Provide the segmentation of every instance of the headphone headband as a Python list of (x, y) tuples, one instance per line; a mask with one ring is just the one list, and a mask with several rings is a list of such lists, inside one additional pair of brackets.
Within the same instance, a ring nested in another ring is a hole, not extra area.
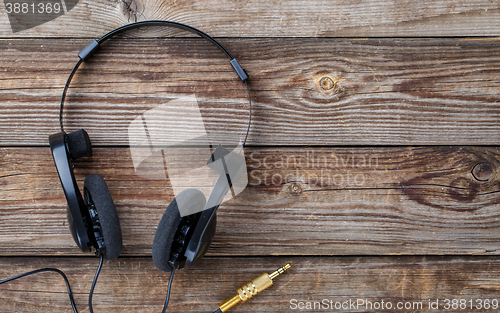
[[(207, 34), (202, 31), (188, 25), (183, 24), (171, 21), (157, 20), (151, 20), (149, 21), (142, 21), (129, 24), (120, 27), (113, 30), (102, 36), (102, 37), (95, 41), (100, 44), (120, 33), (143, 26), (159, 26), (174, 27), (182, 29), (196, 34), (206, 39), (215, 45), (225, 53), (230, 60), (234, 59), (228, 51), (218, 42), (213, 38)], [(80, 58), (86, 59), (87, 55), (78, 56), (82, 57)], [(94, 44), (93, 42), (88, 46), (93, 46)]]
[(61, 131), (64, 131), (62, 120), (64, 103), (69, 86), (74, 75), (82, 63), (91, 57), (93, 53), (97, 50), (102, 43), (122, 32), (144, 26), (159, 26), (176, 27), (196, 34), (207, 40), (219, 48), (230, 59), (230, 63), (235, 71), (246, 86), (249, 100), (249, 119), (247, 128), (242, 147), (245, 145), (249, 132), (251, 121), (251, 102), (250, 93), (247, 81), (248, 79), (248, 75), (238, 62), (217, 40), (200, 30), (184, 24), (171, 21), (157, 20), (151, 20), (149, 21), (144, 21), (128, 24), (115, 29), (102, 36), (102, 37), (96, 40), (95, 39), (86, 47), (78, 53), (79, 59), (73, 68), (65, 84), (60, 103), (59, 122)]

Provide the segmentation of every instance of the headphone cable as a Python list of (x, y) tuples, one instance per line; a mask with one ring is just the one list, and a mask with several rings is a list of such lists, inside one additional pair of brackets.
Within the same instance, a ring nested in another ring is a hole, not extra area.
[(162, 312), (163, 313), (165, 313), (167, 309), (169, 303), (171, 288), (174, 275), (175, 271), (175, 268), (172, 268), (172, 269), (168, 285), (167, 289), (167, 293), (166, 298)]
[(78, 313), (73, 296), (73, 295), (67, 276), (61, 270), (54, 268), (44, 268), (36, 270), (25, 273), (0, 281), (0, 284), (6, 283), (26, 276), (43, 272), (54, 272), (60, 274), (63, 278), (66, 284), (68, 294), (71, 304), (72, 308), (75, 313)]
[(94, 313), (92, 303), (93, 295), (96, 283), (102, 268), (103, 262), (103, 255), (100, 253), (99, 252), (100, 260), (99, 265), (94, 278), (89, 295), (89, 309), (90, 313)]
[[(54, 268), (42, 268), (14, 276), (0, 281), (0, 284), (2, 284), (25, 277), (31, 275), (44, 272), (54, 272), (60, 274), (64, 280), (66, 285), (68, 294), (72, 308), (74, 313), (78, 313), (69, 281), (65, 273), (58, 269)], [(95, 313), (93, 312), (92, 303), (93, 294), (95, 287), (96, 283), (103, 265), (103, 256), (101, 253), (99, 265), (89, 294), (89, 307), (90, 313)]]
[[(224, 313), (237, 304), (242, 301), (246, 301), (262, 291), (273, 285), (273, 279), (282, 274), (292, 266), (289, 263), (270, 274), (264, 273), (259, 276), (250, 282), (239, 288), (235, 294), (220, 304), (218, 309), (212, 313)], [(0, 281), (0, 285), (29, 275), (30, 275), (42, 272), (54, 272), (60, 274), (63, 278), (66, 284), (69, 298), (74, 312), (78, 313), (69, 282), (66, 275), (61, 270), (53, 268), (44, 268), (32, 271), (9, 278)], [(89, 295), (89, 309), (90, 313), (94, 313), (93, 311), (92, 302), (95, 286), (103, 265), (103, 255), (99, 253), (100, 260)], [(175, 271), (175, 268), (172, 269), (167, 289), (167, 293), (162, 313), (166, 312), (169, 302), (172, 283)], [(242, 298), (239, 294), (241, 290), (244, 294), (246, 290), (251, 290), (253, 291)]]
[[(43, 268), (28, 272), (12, 277), (5, 279), (0, 281), (0, 285), (23, 277), (25, 277), (34, 274), (45, 272), (54, 272), (60, 274), (63, 278), (65, 282), (67, 289), (68, 294), (71, 304), (74, 313), (78, 313), (69, 281), (65, 273), (58, 269), (54, 268)], [(94, 313), (92, 304), (93, 300), (93, 295), (97, 281), (101, 271), (103, 264), (103, 256), (104, 255), (100, 254), (100, 260), (91, 288), (89, 295), (89, 309), (90, 313)], [(165, 302), (162, 313), (165, 313), (168, 306), (170, 295), (173, 278), (176, 269), (173, 269), (170, 277), (167, 290), (167, 294)]]

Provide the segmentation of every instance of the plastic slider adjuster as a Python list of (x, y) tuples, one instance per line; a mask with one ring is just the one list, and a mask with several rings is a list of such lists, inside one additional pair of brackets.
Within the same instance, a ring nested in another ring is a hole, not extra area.
[(245, 82), (248, 78), (248, 76), (245, 71), (240, 65), (236, 59), (232, 59), (230, 62), (233, 67), (239, 76), (242, 81)]
[(79, 52), (78, 55), (81, 59), (85, 61), (87, 59), (99, 48), (99, 43), (98, 41), (94, 39), (90, 44)]

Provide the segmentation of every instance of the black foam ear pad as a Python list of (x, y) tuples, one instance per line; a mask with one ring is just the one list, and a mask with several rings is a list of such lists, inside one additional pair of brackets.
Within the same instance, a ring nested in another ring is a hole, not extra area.
[(82, 129), (67, 134), (67, 140), (68, 148), (70, 156), (73, 160), (83, 157), (87, 157), (92, 155), (92, 148), (91, 144), (90, 139), (86, 131)]
[(109, 190), (104, 180), (100, 175), (95, 174), (86, 177), (84, 184), (84, 191), (88, 192), (95, 207), (99, 219), (106, 248), (105, 252), (103, 255), (105, 259), (110, 260), (117, 258), (121, 252), (122, 246), (122, 239), (121, 230), (117, 213)]
[(205, 197), (201, 191), (194, 189), (188, 189), (183, 191), (173, 199), (167, 208), (160, 222), (156, 231), (153, 243), (152, 252), (153, 261), (156, 267), (165, 272), (169, 272), (173, 269), (168, 262), (170, 257), (171, 249), (175, 234), (180, 223), (181, 218), (179, 209), (179, 205), (190, 212), (198, 212), (202, 210), (205, 205), (206, 201)]

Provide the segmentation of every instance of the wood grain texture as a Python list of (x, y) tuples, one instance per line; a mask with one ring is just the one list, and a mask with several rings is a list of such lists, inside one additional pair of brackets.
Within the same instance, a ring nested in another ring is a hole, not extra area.
[(487, 0), (460, 1), (446, 0), (435, 1), (429, 0), (409, 3), (404, 1), (379, 1), (375, 0), (355, 1), (328, 0), (314, 1), (299, 0), (289, 1), (255, 1), (244, 3), (237, 1), (195, 1), (191, 0), (171, 1), (153, 0), (97, 1), (81, 0), (74, 9), (52, 21), (22, 32), (12, 33), (4, 6), (1, 7), (0, 37), (97, 37), (115, 28), (137, 20), (164, 19), (188, 24), (201, 29), (214, 36), (221, 37), (336, 37), (371, 36), (378, 37), (425, 36), (500, 36), (500, 6), (497, 1)]
[[(454, 38), (450, 39), (262, 39), (224, 39), (223, 43), (240, 61), (251, 77), (250, 84), (253, 106), (253, 121), (248, 143), (255, 145), (495, 145), (500, 142), (500, 55), (498, 51), (499, 39), (484, 39), (478, 40)], [(63, 121), (69, 130), (84, 127), (90, 134), (95, 145), (128, 145), (127, 130), (131, 121), (145, 112), (180, 96), (195, 95), (208, 131), (223, 131), (243, 135), (248, 117), (246, 91), (222, 53), (208, 43), (198, 39), (138, 40), (123, 40), (108, 42), (76, 75), (70, 91)], [(40, 40), (1, 40), (0, 45), (2, 77), (0, 81), (0, 145), (46, 145), (48, 136), (58, 130), (58, 104), (63, 85), (75, 61), (76, 52), (88, 42), (80, 40), (44, 39)], [(186, 129), (181, 125), (164, 136), (173, 139)], [(321, 88), (322, 78), (332, 83)]]
[[(382, 148), (255, 148), (246, 150), (249, 186), (235, 198), (224, 203), (219, 210), (217, 232), (209, 255), (229, 256), (272, 255), (358, 255), (391, 254), (498, 254), (500, 238), (500, 202), (499, 149), (491, 147), (432, 147)], [(81, 255), (69, 233), (66, 220), (66, 203), (48, 148), (2, 148), (0, 156), (0, 255)], [(152, 243), (157, 224), (173, 196), (170, 184), (165, 180), (148, 180), (136, 176), (128, 150), (121, 148), (96, 148), (92, 158), (76, 162), (75, 172), (81, 188), (86, 175), (98, 173), (106, 180), (115, 201), (122, 229), (124, 246), (123, 255), (150, 255)], [(477, 164), (488, 164), (492, 171), (486, 180), (477, 180), (471, 172)]]
[[(292, 262), (292, 269), (276, 279), (274, 285), (254, 298), (234, 308), (234, 312), (292, 312), (290, 300), (295, 299), (302, 302), (319, 302), (325, 299), (337, 302), (364, 300), (374, 302), (389, 302), (396, 306), (398, 302), (422, 303), (422, 309), (404, 310), (402, 312), (444, 312), (444, 299), (497, 299), (500, 286), (500, 260), (492, 257), (418, 257), (330, 257), (308, 258), (293, 257), (279, 258), (206, 258), (194, 267), (176, 272), (168, 312), (213, 312), (220, 302), (234, 293), (237, 288), (264, 272), (269, 273), (287, 262)], [(155, 268), (151, 259), (121, 259), (106, 262), (96, 288), (93, 307), (96, 312), (157, 312), (161, 310), (169, 275)], [(0, 286), (0, 296), (3, 313), (18, 312), (70, 312), (70, 307), (63, 280), (55, 274), (40, 274)], [(87, 312), (87, 296), (98, 260), (90, 258), (22, 258), (0, 258), (0, 278), (43, 267), (55, 266), (67, 273), (73, 289), (77, 306), (80, 312)], [(441, 299), (439, 310), (428, 309), (429, 300)], [(337, 310), (343, 312), (374, 312), (361, 307), (356, 309)], [(316, 308), (307, 312), (324, 312), (328, 310)], [(396, 310), (376, 310), (382, 312), (393, 312)]]
[[(0, 279), (42, 267), (55, 266), (68, 274), (80, 312), (88, 312), (88, 293), (98, 260), (80, 252), (71, 238), (66, 219), (66, 204), (48, 148), (48, 136), (58, 131), (58, 103), (62, 88), (80, 49), (105, 32), (135, 20), (164, 19), (190, 24), (220, 39), (249, 73), (253, 104), (253, 122), (246, 151), (249, 185), (245, 191), (219, 208), (217, 231), (212, 248), (197, 266), (176, 273), (169, 312), (211, 312), (240, 286), (260, 274), (291, 262), (292, 269), (261, 295), (235, 308), (234, 312), (291, 312), (290, 299), (313, 304), (324, 299), (342, 302), (352, 300), (423, 303), (406, 311), (444, 312), (444, 299), (500, 299), (500, 173), (500, 55), (499, 50), (500, 30), (500, 2), (491, 0), (359, 1), (242, 1), (82, 0), (73, 10), (49, 23), (13, 34), (3, 4), (0, 11)], [(76, 176), (81, 188), (85, 176), (99, 172), (108, 183), (118, 211), (124, 242), (122, 258), (105, 264), (93, 299), (96, 312), (159, 312), (163, 304), (169, 275), (156, 269), (150, 257), (156, 226), (174, 193), (168, 180), (146, 180), (134, 174), (126, 132), (131, 121), (148, 111), (187, 95), (196, 95), (207, 131), (243, 135), (247, 120), (246, 91), (223, 55), (210, 44), (183, 32), (170, 29), (150, 28), (134, 31), (107, 43), (75, 76), (64, 117), (66, 130), (87, 129), (95, 146), (93, 158), (76, 161)], [(0, 312), (70, 312), (70, 306), (62, 279), (54, 274), (40, 274), (0, 286)], [(180, 132), (190, 133), (194, 123), (182, 120), (168, 125), (164, 141), (174, 141)], [(439, 310), (428, 309), (429, 300), (441, 299)], [(361, 308), (334, 311), (352, 312), (375, 311)], [(178, 156), (184, 164), (191, 159), (184, 153)], [(199, 180), (186, 176), (186, 184)], [(321, 308), (307, 312), (326, 312)], [(459, 312), (480, 311), (468, 308)]]

